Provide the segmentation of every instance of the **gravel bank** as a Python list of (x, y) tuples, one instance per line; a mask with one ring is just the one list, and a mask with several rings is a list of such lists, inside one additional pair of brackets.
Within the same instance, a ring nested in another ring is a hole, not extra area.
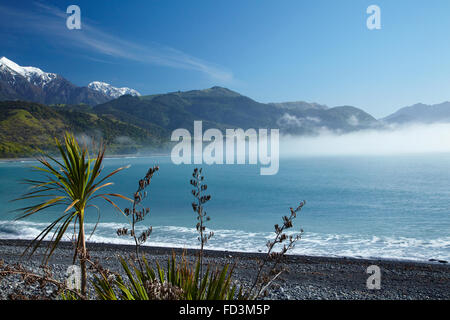
[[(448, 263), (432, 262), (421, 263), (417, 262), (385, 260), (368, 260), (345, 258), (338, 258), (299, 256), (289, 256), (285, 263), (287, 270), (277, 281), (276, 285), (270, 290), (269, 299), (426, 299), (450, 299), (450, 267)], [(242, 283), (250, 283), (254, 276), (258, 260), (263, 254), (214, 251), (205, 251), (205, 261), (217, 265), (237, 262), (233, 278)], [(39, 267), (42, 260), (42, 250), (38, 250), (32, 258), (20, 256), (29, 242), (24, 240), (0, 240), (0, 259), (7, 264), (12, 264), (20, 262), (23, 266), (36, 272), (43, 272)], [(127, 256), (134, 251), (134, 246), (89, 243), (88, 247), (92, 261), (98, 259), (102, 266), (116, 272), (122, 272), (116, 259), (118, 255)], [(49, 264), (54, 278), (60, 280), (64, 279), (67, 268), (72, 262), (73, 248), (71, 243), (62, 243), (50, 260)], [(0, 299), (9, 299), (14, 292), (23, 291), (24, 283), (20, 276), (15, 275), (3, 278), (0, 282)], [(180, 253), (180, 249), (148, 247), (142, 248), (149, 261), (161, 261), (165, 262), (173, 250)], [(381, 290), (369, 290), (366, 286), (368, 275), (365, 270), (371, 265), (378, 265), (381, 270)], [(36, 285), (25, 289), (26, 296), (32, 296), (40, 290)], [(47, 285), (44, 289), (45, 294), (50, 298), (54, 298), (53, 285)], [(189, 260), (194, 260), (196, 251), (187, 249), (187, 256)]]

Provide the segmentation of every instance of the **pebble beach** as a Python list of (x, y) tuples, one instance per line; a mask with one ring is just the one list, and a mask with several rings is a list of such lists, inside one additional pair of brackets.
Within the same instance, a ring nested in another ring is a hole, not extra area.
[[(399, 300), (450, 299), (450, 265), (444, 261), (432, 261), (422, 262), (387, 260), (378, 260), (290, 255), (284, 261), (285, 271), (271, 287), (265, 299), (280, 300), (301, 300), (305, 299), (320, 300)], [(235, 264), (234, 280), (244, 285), (250, 284), (255, 274), (258, 260), (264, 257), (262, 253), (243, 253), (224, 251), (206, 251), (204, 261), (213, 265)], [(30, 241), (22, 240), (0, 240), (0, 258), (4, 265), (19, 263), (28, 270), (37, 273), (43, 272), (40, 267), (44, 251), (40, 249), (31, 257), (21, 255)], [(88, 248), (91, 260), (97, 260), (105, 268), (122, 273), (117, 256), (129, 257), (134, 251), (134, 246), (93, 243), (89, 243)], [(47, 299), (57, 299), (54, 285), (48, 284), (43, 290), (37, 285), (26, 286), (19, 275), (9, 275), (0, 279), (0, 299), (12, 299), (19, 291), (26, 297), (33, 298), (40, 290)], [(53, 279), (64, 281), (67, 268), (72, 264), (73, 248), (72, 243), (61, 243), (48, 263)], [(181, 249), (146, 247), (141, 250), (152, 265), (157, 261), (164, 264), (172, 253), (183, 254)], [(368, 289), (366, 283), (369, 276), (366, 272), (370, 265), (377, 265), (381, 271), (381, 289)], [(194, 261), (197, 251), (189, 249), (184, 252), (189, 261)], [(89, 286), (90, 297), (95, 299), (93, 288)]]

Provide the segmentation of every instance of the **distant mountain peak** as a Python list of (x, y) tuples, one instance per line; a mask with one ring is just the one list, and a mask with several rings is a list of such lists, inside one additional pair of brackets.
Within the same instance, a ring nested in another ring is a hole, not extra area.
[(207, 90), (213, 90), (220, 91), (233, 92), (235, 92), (227, 88), (218, 86), (214, 86), (208, 89), (204, 89)]
[(0, 100), (20, 100), (48, 104), (77, 104), (82, 103), (94, 105), (111, 100), (111, 97), (99, 92), (86, 87), (78, 87), (63, 77), (55, 73), (48, 73), (36, 67), (24, 67), (6, 57), (0, 57)]
[(19, 65), (13, 61), (3, 56), (0, 60), (0, 68), (5, 69), (11, 73), (14, 73), (23, 77), (29, 82), (39, 87), (43, 87), (58, 77), (58, 75), (54, 73), (49, 73), (45, 72), (38, 68), (29, 66), (25, 67)]
[(384, 122), (393, 123), (425, 123), (450, 122), (450, 102), (447, 101), (439, 104), (430, 105), (419, 103), (406, 107), (400, 109), (394, 113), (382, 119)]
[(240, 94), (227, 88), (218, 86), (214, 86), (212, 87), (207, 89), (199, 90), (206, 93), (213, 93), (214, 95), (218, 95), (237, 96), (241, 96)]
[(292, 101), (294, 102), (289, 102), (269, 103), (269, 104), (281, 109), (292, 110), (299, 110), (297, 111), (313, 109), (320, 110), (327, 110), (328, 106), (316, 103), (311, 103), (303, 101)]
[(14, 71), (18, 73), (24, 73), (23, 67), (20, 66), (13, 61), (12, 61), (7, 58), (3, 56), (4, 57), (0, 58), (0, 65), (3, 65)]
[(126, 87), (117, 88), (107, 83), (98, 81), (94, 81), (90, 83), (89, 83), (88, 87), (93, 90), (101, 92), (106, 95), (114, 99), (124, 95), (141, 96), (141, 94), (137, 91), (133, 89)]

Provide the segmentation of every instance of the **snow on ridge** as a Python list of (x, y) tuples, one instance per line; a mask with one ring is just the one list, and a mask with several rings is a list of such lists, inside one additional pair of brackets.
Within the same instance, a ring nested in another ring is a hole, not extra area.
[[(0, 57), (0, 72), (7, 72), (13, 76), (12, 85), (15, 84), (16, 75), (24, 78), (33, 85), (43, 88), (52, 81), (60, 77), (54, 73), (48, 73), (36, 67), (28, 66), (24, 67), (5, 57)], [(141, 94), (137, 91), (127, 87), (118, 88), (104, 82), (94, 81), (89, 84), (88, 87), (104, 94), (109, 97), (114, 98), (114, 99), (127, 94), (134, 96), (140, 96)]]
[(11, 72), (21, 76), (25, 78), (29, 82), (35, 85), (43, 87), (53, 80), (57, 78), (57, 74), (53, 73), (49, 73), (45, 72), (38, 68), (29, 66), (25, 67), (21, 66), (5, 57), (1, 57), (0, 60), (0, 67), (4, 70), (6, 66), (6, 69)]
[(123, 95), (130, 94), (128, 95), (137, 96), (141, 96), (141, 94), (137, 91), (133, 89), (126, 87), (118, 88), (111, 85), (107, 83), (98, 81), (94, 81), (90, 83), (89, 83), (88, 87), (94, 90), (104, 93), (104, 94), (113, 98), (117, 98)]

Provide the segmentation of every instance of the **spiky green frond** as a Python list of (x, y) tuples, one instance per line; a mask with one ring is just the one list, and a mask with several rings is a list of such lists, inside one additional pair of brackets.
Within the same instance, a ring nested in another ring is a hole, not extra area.
[(70, 224), (74, 223), (83, 224), (84, 220), (85, 209), (90, 206), (89, 202), (98, 197), (102, 198), (120, 210), (112, 198), (119, 198), (131, 201), (131, 200), (119, 194), (113, 193), (96, 194), (99, 190), (111, 186), (112, 182), (105, 182), (111, 177), (127, 167), (118, 168), (101, 179), (102, 169), (102, 163), (104, 159), (105, 149), (102, 145), (93, 159), (91, 157), (87, 146), (80, 146), (72, 133), (66, 133), (62, 144), (57, 138), (55, 140), (61, 159), (59, 160), (49, 155), (43, 153), (38, 159), (41, 166), (35, 166), (34, 170), (42, 175), (43, 179), (26, 179), (22, 182), (30, 187), (29, 191), (19, 198), (14, 200), (37, 200), (37, 203), (30, 206), (18, 209), (20, 213), (17, 219), (23, 219), (55, 206), (61, 206), (61, 214), (38, 235), (31, 243), (27, 250), (32, 248), (30, 254), (34, 253), (48, 235), (53, 232), (52, 240), (45, 254), (45, 262), (49, 258), (67, 231)]

